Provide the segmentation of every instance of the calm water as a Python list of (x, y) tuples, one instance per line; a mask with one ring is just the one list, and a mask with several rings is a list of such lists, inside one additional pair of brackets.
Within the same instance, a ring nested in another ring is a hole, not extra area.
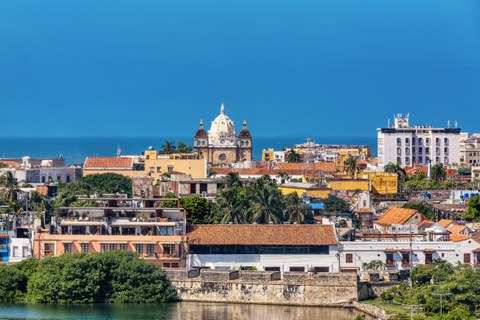
[(154, 320), (178, 320), (182, 319), (203, 320), (223, 319), (228, 320), (250, 320), (254, 319), (285, 320), (301, 319), (334, 320), (352, 319), (360, 313), (352, 309), (307, 307), (277, 306), (235, 304), (203, 303), (184, 302), (160, 305), (40, 305), (0, 305), (0, 319), (51, 319), (74, 320), (78, 319), (87, 320), (119, 320), (123, 319)]
[[(118, 145), (122, 150), (122, 154), (139, 154), (151, 146), (159, 149), (167, 141), (183, 142), (189, 145), (193, 144), (193, 137), (0, 137), (0, 158), (18, 158), (28, 154), (31, 158), (40, 157), (58, 157), (61, 153), (65, 158), (67, 164), (76, 164), (83, 163), (88, 156), (115, 156)], [(272, 148), (279, 150), (285, 147), (293, 146), (295, 144), (305, 142), (305, 137), (300, 137), (280, 136), (278, 137), (254, 137), (253, 145), (254, 147), (254, 160), (261, 160), (262, 149)], [(372, 153), (376, 155), (376, 137), (311, 137), (312, 141), (323, 144), (344, 144), (369, 145), (372, 149)]]

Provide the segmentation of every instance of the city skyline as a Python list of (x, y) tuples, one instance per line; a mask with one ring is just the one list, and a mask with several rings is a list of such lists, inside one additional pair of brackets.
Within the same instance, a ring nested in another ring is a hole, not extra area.
[(0, 127), (0, 136), (193, 136), (201, 118), (207, 126), (217, 115), (221, 102), (239, 130), (245, 118), (254, 136), (374, 136), (378, 127), (385, 127), (394, 114), (410, 112), (413, 124), (445, 127), (456, 120), (463, 131), (478, 132), (474, 115), (480, 100), (480, 69), (479, 4), (475, 1), (451, 3), (447, 1), (405, 2), (399, 3), (347, 1), (343, 4), (329, 2), (313, 3), (247, 3), (234, 5), (216, 1), (201, 4), (193, 2), (173, 3), (137, 2), (134, 7), (123, 1), (90, 2), (75, 1), (53, 5), (28, 2), (1, 2), (0, 7), (0, 64), (0, 104), (4, 119), (23, 118), (18, 121), (4, 121)]

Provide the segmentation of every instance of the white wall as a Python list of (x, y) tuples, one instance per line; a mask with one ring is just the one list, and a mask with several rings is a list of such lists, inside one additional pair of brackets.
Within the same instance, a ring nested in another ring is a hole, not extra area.
[(30, 239), (26, 238), (11, 238), (10, 249), (10, 253), (9, 262), (19, 262), (27, 258), (31, 257), (31, 246)]

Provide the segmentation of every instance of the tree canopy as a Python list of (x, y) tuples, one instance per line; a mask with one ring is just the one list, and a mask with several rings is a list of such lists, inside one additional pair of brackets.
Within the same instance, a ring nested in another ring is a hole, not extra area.
[(58, 257), (49, 257), (41, 260), (31, 259), (25, 260), (12, 266), (0, 265), (0, 302), (65, 303), (157, 303), (175, 300), (176, 296), (174, 291), (160, 267), (138, 258), (137, 253), (129, 252), (111, 251), (113, 252), (86, 254), (81, 253), (63, 255)]

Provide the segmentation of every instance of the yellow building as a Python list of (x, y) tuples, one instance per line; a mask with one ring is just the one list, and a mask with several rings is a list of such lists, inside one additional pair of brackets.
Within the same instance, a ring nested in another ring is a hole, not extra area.
[(292, 182), (288, 183), (277, 186), (282, 193), (282, 194), (287, 195), (292, 193), (296, 193), (300, 197), (305, 194), (306, 196), (318, 198), (327, 198), (330, 193), (330, 189), (319, 186), (315, 184), (305, 183), (296, 183)]
[(274, 151), (273, 149), (269, 149), (265, 150), (265, 148), (262, 152), (262, 161), (270, 161), (274, 160)]
[(198, 158), (197, 154), (181, 154), (161, 155), (155, 150), (150, 149), (145, 151), (144, 157), (88, 157), (84, 163), (83, 172), (84, 176), (95, 174), (110, 173), (117, 173), (131, 178), (145, 176), (150, 176), (156, 181), (163, 175), (167, 176), (173, 173), (179, 173), (189, 175), (194, 179), (202, 179), (207, 177), (207, 160), (203, 158)]
[(382, 195), (392, 195), (398, 193), (398, 178), (396, 173), (374, 172), (361, 172), (363, 173), (358, 173), (355, 179), (348, 176), (345, 176), (341, 179), (329, 181), (329, 186), (334, 192), (351, 191), (369, 191), (375, 194)]

